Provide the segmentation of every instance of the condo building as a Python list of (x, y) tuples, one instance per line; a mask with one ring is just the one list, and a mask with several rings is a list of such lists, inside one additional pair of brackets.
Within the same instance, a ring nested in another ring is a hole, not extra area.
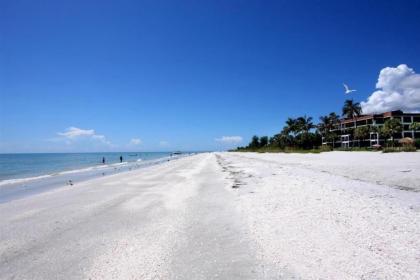
[(405, 113), (399, 110), (377, 114), (362, 115), (352, 118), (345, 118), (340, 120), (332, 131), (336, 132), (338, 136), (337, 141), (332, 141), (328, 142), (323, 136), (323, 145), (332, 145), (336, 147), (340, 147), (347, 148), (357, 146), (364, 146), (383, 145), (386, 139), (381, 139), (378, 132), (369, 132), (369, 139), (354, 139), (351, 132), (357, 127), (366, 126), (376, 127), (380, 129), (388, 119), (396, 119), (400, 120), (402, 127), (402, 132), (393, 135), (394, 140), (398, 140), (402, 138), (409, 137), (413, 139), (420, 139), (420, 131), (415, 131), (410, 128), (410, 125), (415, 122), (420, 123), (420, 113)]

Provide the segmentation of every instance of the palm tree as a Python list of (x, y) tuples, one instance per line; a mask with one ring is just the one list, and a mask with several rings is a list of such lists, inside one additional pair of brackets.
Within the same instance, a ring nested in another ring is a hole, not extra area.
[(410, 129), (416, 131), (420, 130), (420, 123), (418, 122), (414, 122), (410, 124)]
[(321, 123), (318, 126), (318, 130), (322, 136), (324, 136), (325, 139), (333, 141), (332, 142), (332, 148), (334, 148), (334, 141), (336, 136), (337, 136), (335, 132), (333, 132), (333, 131), (335, 127), (339, 122), (339, 118), (336, 113), (333, 112), (328, 115), (324, 116), (321, 116), (320, 119)]
[(335, 128), (335, 124), (336, 126), (339, 122), (339, 118), (336, 114), (336, 113), (333, 112), (328, 115), (324, 116), (321, 116), (320, 119), (321, 123), (319, 124), (318, 128), (321, 133), (322, 134), (326, 134)]
[(255, 134), (252, 138), (252, 139), (249, 145), (248, 146), (249, 148), (253, 148), (254, 149), (259, 148), (260, 144), (260, 140), (258, 136), (256, 135)]
[(361, 115), (362, 111), (362, 110), (361, 106), (359, 102), (355, 102), (352, 100), (346, 100), (342, 109), (342, 115), (348, 118), (353, 118)]
[(312, 117), (308, 117), (305, 115), (296, 119), (298, 132), (309, 133), (310, 130), (314, 128), (315, 128), (315, 126), (312, 121), (313, 118)]
[(326, 116), (322, 116), (318, 119), (320, 119), (320, 122), (318, 126), (318, 131), (325, 137), (328, 133), (330, 130), (330, 126), (331, 122), (329, 117), (328, 115)]
[(359, 126), (361, 127), (357, 127), (354, 131), (354, 138), (359, 140), (358, 141), (359, 146), (360, 148), (360, 140), (364, 140), (368, 138), (370, 133), (370, 129), (369, 126)]
[(283, 133), (279, 133), (279, 134), (274, 135), (271, 140), (271, 145), (283, 149), (287, 146), (292, 146), (294, 143), (293, 137), (287, 134)]
[(264, 147), (268, 145), (268, 136), (264, 136), (260, 137), (259, 141), (259, 145), (260, 147)]
[(335, 112), (331, 112), (329, 115), (330, 123), (331, 121), (332, 128), (334, 128), (334, 126), (338, 123), (339, 123), (340, 118), (339, 117)]
[(297, 119), (289, 118), (286, 121), (286, 125), (283, 129), (283, 134), (289, 135), (287, 134), (291, 133), (294, 137), (298, 132), (298, 130)]
[(402, 129), (401, 121), (398, 119), (387, 119), (389, 120), (385, 121), (382, 131), (386, 136), (390, 137), (392, 142), (392, 146), (394, 146), (394, 134), (399, 133), (401, 133)]

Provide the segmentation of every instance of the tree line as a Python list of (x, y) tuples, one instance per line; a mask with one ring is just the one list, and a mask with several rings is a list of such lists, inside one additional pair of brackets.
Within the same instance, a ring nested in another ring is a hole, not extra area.
[[(260, 137), (256, 135), (252, 137), (250, 143), (246, 146), (237, 148), (238, 151), (245, 150), (255, 151), (265, 149), (269, 150), (272, 149), (280, 150), (291, 149), (299, 149), (306, 150), (319, 148), (322, 144), (322, 138), (333, 148), (336, 142), (340, 140), (340, 133), (334, 129), (339, 128), (340, 118), (334, 111), (327, 115), (319, 117), (319, 123), (315, 125), (312, 117), (304, 115), (300, 117), (287, 119), (284, 126), (280, 132), (271, 137), (265, 136)], [(357, 140), (360, 146), (364, 139), (370, 139), (370, 132), (378, 133), (380, 139), (386, 139), (394, 146), (394, 136), (398, 133), (402, 132), (403, 127), (399, 119), (390, 119), (385, 122), (381, 128), (370, 125), (353, 128), (353, 127), (346, 129), (345, 133), (350, 134), (352, 139)], [(352, 100), (346, 100), (342, 108), (342, 117), (349, 118), (354, 118), (362, 115), (362, 109), (360, 103)], [(420, 123), (412, 123), (410, 129), (415, 130), (420, 130)]]

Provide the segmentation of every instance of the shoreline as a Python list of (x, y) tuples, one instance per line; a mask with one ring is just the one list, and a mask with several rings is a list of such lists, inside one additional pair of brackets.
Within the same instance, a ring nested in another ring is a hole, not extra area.
[(335, 152), (319, 154), (285, 154), (223, 153), (203, 153), (127, 172), (80, 182), (71, 187), (60, 188), (0, 204), (0, 274), (6, 279), (177, 279), (185, 277), (196, 279), (405, 279), (418, 279), (420, 274), (418, 253), (420, 249), (420, 192), (399, 189), (393, 186), (394, 181), (410, 189), (420, 187), (420, 157), (412, 154), (392, 154)]
[[(120, 157), (123, 157), (123, 164), (127, 163), (132, 164), (136, 162), (152, 160), (166, 157), (170, 157), (172, 153), (168, 152), (87, 152), (85, 153), (26, 153), (4, 154), (0, 154), (0, 186), (9, 183), (14, 182), (13, 180), (19, 181), (30, 179), (34, 179), (41, 176), (60, 174), (66, 172), (77, 172), (86, 169), (102, 168), (104, 166), (108, 166), (121, 164)], [(192, 152), (185, 152), (186, 155)], [(103, 160), (107, 161), (104, 164)]]
[(101, 165), (96, 165), (79, 169), (69, 170), (32, 177), (25, 178), (9, 179), (0, 181), (0, 204), (8, 201), (25, 197), (51, 190), (57, 188), (72, 185), (93, 179), (135, 170), (173, 160), (192, 155), (187, 153), (180, 156), (164, 156), (159, 158), (146, 160), (141, 160)]

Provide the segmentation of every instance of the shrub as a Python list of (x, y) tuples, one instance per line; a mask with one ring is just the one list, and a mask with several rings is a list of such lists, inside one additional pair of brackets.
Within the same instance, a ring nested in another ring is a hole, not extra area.
[(385, 153), (399, 152), (401, 151), (397, 148), (389, 147), (387, 147), (383, 149), (382, 152)]
[(420, 149), (420, 139), (416, 139), (415, 141), (415, 145), (417, 149)]
[(402, 151), (407, 152), (416, 152), (417, 150), (415, 146), (411, 145), (406, 145), (402, 147)]
[(323, 145), (320, 147), (320, 151), (323, 152), (327, 152), (332, 151), (332, 150), (331, 146), (327, 145)]
[(406, 145), (402, 147), (387, 147), (383, 149), (383, 153), (400, 152), (415, 152), (417, 151), (415, 147), (411, 145)]
[(372, 148), (370, 147), (353, 147), (352, 146), (351, 151), (360, 151), (364, 152), (365, 151), (372, 151)]
[(321, 149), (308, 149), (294, 148), (286, 147), (283, 151), (283, 152), (288, 153), (320, 153), (322, 152)]

